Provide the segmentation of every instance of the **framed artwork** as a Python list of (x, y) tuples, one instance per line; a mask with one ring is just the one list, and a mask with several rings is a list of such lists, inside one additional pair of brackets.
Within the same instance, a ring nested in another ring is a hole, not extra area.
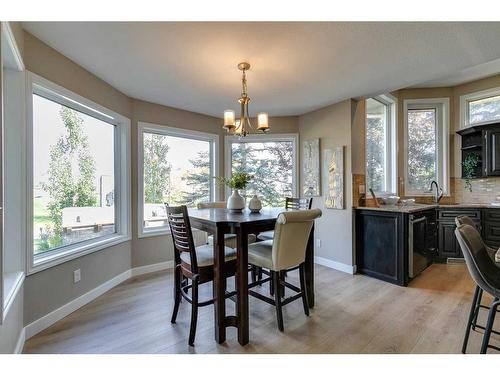
[(303, 168), (302, 172), (304, 177), (303, 192), (303, 196), (308, 197), (315, 197), (321, 195), (320, 185), (320, 157), (319, 138), (303, 141)]
[(344, 147), (340, 146), (333, 149), (324, 150), (324, 174), (326, 182), (325, 197), (325, 207), (332, 209), (344, 209), (344, 159)]

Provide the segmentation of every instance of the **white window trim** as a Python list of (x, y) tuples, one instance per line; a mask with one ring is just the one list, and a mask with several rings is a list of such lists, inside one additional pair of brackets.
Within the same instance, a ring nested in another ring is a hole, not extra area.
[[(397, 106), (398, 102), (397, 98), (390, 94), (382, 94), (371, 98), (387, 106), (387, 120), (388, 125), (386, 129), (387, 133), (386, 140), (386, 149), (390, 150), (385, 160), (386, 168), (386, 187), (388, 187), (387, 191), (383, 192), (374, 192), (380, 195), (385, 193), (398, 194), (398, 161), (397, 157), (398, 153), (398, 147), (397, 114)], [(366, 167), (366, 162), (365, 165), (365, 172), (367, 176)]]
[[(295, 133), (284, 133), (282, 134), (255, 134), (240, 138), (237, 136), (225, 136), (224, 154), (225, 170), (225, 174), (226, 178), (230, 178), (232, 174), (232, 154), (231, 152), (233, 143), (265, 142), (280, 142), (287, 141), (292, 142), (293, 152), (293, 159), (294, 165), (292, 169), (292, 190), (295, 197), (299, 197), (298, 174), (299, 163), (298, 154), (299, 135)], [(226, 187), (225, 190), (225, 198), (227, 199), (231, 193), (230, 189)]]
[(475, 101), (492, 97), (496, 96), (500, 96), (500, 87), (497, 87), (489, 89), (480, 91), (467, 94), (460, 96), (460, 129), (466, 128), (472, 126), (476, 126), (491, 123), (498, 123), (500, 120), (494, 120), (471, 124), (469, 122), (469, 102)]
[[(137, 179), (138, 183), (138, 238), (150, 237), (154, 236), (171, 234), (168, 226), (164, 226), (152, 228), (144, 228), (144, 221), (144, 160), (143, 137), (145, 132), (167, 136), (171, 136), (196, 140), (211, 142), (210, 156), (212, 161), (211, 172), (212, 177), (218, 175), (219, 167), (219, 135), (212, 133), (190, 130), (144, 122), (138, 122), (138, 139), (137, 143), (138, 151), (138, 175)], [(214, 178), (210, 187), (211, 200), (217, 200), (219, 197)]]
[(412, 99), (404, 100), (403, 104), (404, 126), (404, 196), (431, 196), (436, 193), (430, 191), (426, 192), (410, 190), (408, 186), (408, 132), (408, 110), (414, 108), (437, 108), (437, 119), (438, 141), (437, 139), (438, 155), (437, 165), (438, 173), (438, 182), (443, 190), (443, 195), (450, 196), (449, 185), (449, 131), (450, 123), (449, 98), (430, 98), (426, 99)]
[[(27, 170), (27, 190), (26, 201), (27, 213), (26, 217), (27, 239), (27, 274), (32, 274), (79, 257), (131, 240), (131, 181), (130, 123), (129, 119), (94, 102), (68, 90), (31, 72), (27, 72), (26, 106), (27, 112), (27, 154), (26, 158)], [(44, 97), (57, 99), (58, 102), (81, 112), (103, 120), (116, 126), (115, 137), (115, 198), (116, 206), (115, 223), (116, 233), (98, 238), (63, 247), (38, 256), (36, 262), (34, 258), (33, 235), (33, 102), (32, 96), (35, 91), (42, 93)]]

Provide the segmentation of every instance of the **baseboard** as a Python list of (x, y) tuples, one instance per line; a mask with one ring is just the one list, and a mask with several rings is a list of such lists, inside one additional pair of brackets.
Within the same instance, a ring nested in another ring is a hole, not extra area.
[(174, 266), (174, 262), (173, 260), (171, 261), (167, 261), (153, 264), (144, 266), (136, 267), (131, 269), (131, 277), (164, 270), (168, 269), (172, 269)]
[(23, 345), (24, 343), (24, 339), (28, 339), (80, 308), (92, 301), (103, 294), (131, 277), (173, 268), (174, 263), (173, 260), (144, 266), (136, 267), (126, 271), (121, 274), (116, 276), (88, 292), (33, 322), (27, 325), (23, 331)]
[(23, 328), (20, 333), (19, 336), (15, 349), (14, 354), (22, 354), (23, 348), (24, 348), (26, 328)]
[(355, 265), (353, 266), (338, 262), (321, 257), (315, 255), (314, 259), (315, 263), (331, 268), (337, 270), (350, 274), (355, 274), (356, 272), (356, 267)]
[(87, 304), (111, 289), (130, 278), (131, 274), (131, 270), (127, 270), (86, 293), (44, 316), (29, 324), (25, 328), (25, 333), (26, 339), (30, 338), (80, 308)]

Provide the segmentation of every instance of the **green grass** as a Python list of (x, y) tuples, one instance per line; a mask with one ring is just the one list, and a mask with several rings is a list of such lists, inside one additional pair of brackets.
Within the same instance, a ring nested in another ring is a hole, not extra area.
[(34, 222), (35, 226), (41, 226), (45, 227), (47, 225), (51, 226), (52, 222), (48, 211), (41, 201), (42, 200), (34, 198)]

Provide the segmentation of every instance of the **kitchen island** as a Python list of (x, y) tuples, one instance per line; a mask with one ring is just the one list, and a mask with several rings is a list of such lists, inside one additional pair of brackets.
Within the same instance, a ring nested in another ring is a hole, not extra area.
[(355, 232), (356, 260), (357, 272), (398, 285), (405, 286), (424, 269), (433, 262), (448, 263), (463, 262), (463, 256), (454, 234), (456, 216), (466, 215), (472, 218), (487, 245), (498, 248), (500, 244), (500, 207), (487, 204), (415, 204), (411, 205), (382, 205), (378, 207), (357, 207), (355, 214)]

